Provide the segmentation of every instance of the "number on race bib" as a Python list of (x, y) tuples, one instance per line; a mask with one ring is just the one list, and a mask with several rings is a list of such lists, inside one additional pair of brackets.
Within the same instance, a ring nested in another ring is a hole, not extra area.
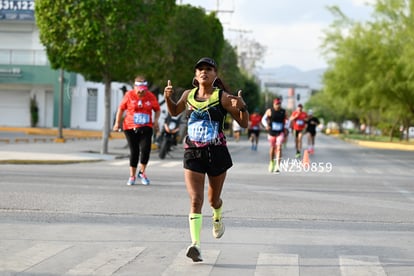
[(214, 121), (210, 121), (202, 120), (203, 121), (198, 121), (190, 123), (189, 122), (188, 129), (188, 135), (190, 139), (190, 140), (198, 142), (206, 143), (212, 141), (218, 137), (218, 122)]
[(271, 126), (273, 131), (279, 131), (283, 130), (283, 123), (279, 122), (272, 122), (272, 125)]
[(134, 116), (134, 123), (136, 124), (143, 125), (141, 124), (146, 124), (150, 122), (150, 118), (149, 114), (141, 113), (135, 113)]

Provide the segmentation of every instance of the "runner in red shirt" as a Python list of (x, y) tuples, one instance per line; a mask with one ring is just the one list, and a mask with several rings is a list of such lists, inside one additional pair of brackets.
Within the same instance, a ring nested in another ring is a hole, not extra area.
[(296, 158), (300, 158), (301, 154), (302, 146), (302, 139), (304, 130), (306, 126), (307, 113), (303, 111), (303, 107), (302, 104), (299, 104), (296, 109), (292, 114), (290, 117), (291, 123), (292, 121), (292, 126), (294, 134), (295, 140), (296, 154)]
[(263, 117), (259, 114), (257, 109), (255, 109), (253, 113), (249, 116), (248, 136), (251, 143), (251, 149), (255, 151), (257, 150), (258, 142), (259, 142), (260, 130), (260, 126), (262, 118)]
[[(130, 177), (126, 185), (135, 185), (136, 177), (140, 178), (142, 184), (149, 185), (150, 181), (146, 175), (145, 170), (149, 160), (151, 149), (153, 130), (158, 131), (159, 129), (158, 122), (160, 114), (160, 106), (157, 99), (153, 93), (148, 90), (148, 83), (143, 76), (136, 76), (134, 84), (134, 89), (127, 92), (121, 102), (119, 106), (113, 130), (118, 132), (122, 116), (126, 111), (126, 115), (123, 122), (123, 128), (130, 150)], [(137, 173), (138, 160), (140, 163), (140, 168)], [(154, 119), (151, 118), (154, 110)]]

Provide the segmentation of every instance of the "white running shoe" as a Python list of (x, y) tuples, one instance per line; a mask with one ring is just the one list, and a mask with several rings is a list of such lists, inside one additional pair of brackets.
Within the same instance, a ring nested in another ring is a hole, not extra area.
[(222, 223), (222, 219), (218, 220), (214, 220), (213, 218), (213, 230), (212, 228), (213, 236), (217, 239), (218, 239), (222, 237), (225, 231), (225, 227), (223, 221)]
[(140, 171), (139, 171), (137, 175), (143, 185), (148, 185), (150, 184), (150, 180), (149, 179), (146, 175), (146, 174)]
[(135, 185), (135, 181), (136, 181), (135, 177), (130, 177), (127, 182), (126, 184), (130, 186), (131, 185)]

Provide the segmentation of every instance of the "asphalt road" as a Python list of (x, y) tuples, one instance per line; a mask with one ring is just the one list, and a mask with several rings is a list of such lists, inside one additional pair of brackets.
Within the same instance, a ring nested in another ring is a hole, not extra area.
[(179, 148), (164, 160), (159, 160), (154, 151), (147, 172), (152, 185), (125, 186), (128, 175), (128, 160), (124, 158), (92, 163), (57, 165), (0, 165), (0, 275), (241, 275), (414, 275), (414, 156), (412, 152), (364, 148), (322, 135), (317, 136), (316, 153), (310, 157), (310, 166), (306, 168), (293, 158), (294, 152), (291, 139), (284, 154), (285, 165), (280, 175), (267, 173), (268, 148), (264, 134), (257, 152), (251, 151), (247, 139), (236, 143), (229, 138), (234, 165), (229, 171), (223, 194), (226, 231), (221, 239), (215, 240), (211, 234), (211, 211), (206, 201), (203, 210), (204, 217), (201, 248), (205, 262), (194, 264), (184, 255), (190, 240), (187, 221), (189, 201), (183, 182), (182, 152)]

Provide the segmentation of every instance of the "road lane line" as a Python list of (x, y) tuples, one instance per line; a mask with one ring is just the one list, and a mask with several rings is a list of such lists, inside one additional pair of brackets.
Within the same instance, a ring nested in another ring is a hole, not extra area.
[(203, 250), (201, 251), (203, 262), (199, 262), (195, 263), (190, 259), (186, 257), (186, 249), (182, 249), (176, 257), (172, 264), (162, 273), (162, 276), (188, 275), (206, 276), (210, 275), (211, 271), (215, 264), (221, 251), (217, 250)]
[(42, 243), (38, 243), (33, 246), (27, 249), (8, 256), (4, 258), (0, 259), (0, 271), (22, 272), (32, 267), (46, 259), (51, 257), (68, 248), (72, 246), (68, 244)]
[(115, 248), (108, 250), (103, 251), (91, 258), (83, 262), (71, 269), (64, 275), (74, 275), (78, 276), (89, 275), (98, 275), (102, 276), (109, 275), (113, 275), (113, 273), (121, 267), (133, 260), (145, 250), (145, 247), (132, 247), (128, 248)]
[(382, 276), (386, 276), (386, 273), (381, 265), (377, 256), (362, 256), (364, 255), (354, 256), (349, 255), (347, 256), (340, 256), (340, 268), (342, 276), (364, 276), (369, 275)]
[(299, 276), (299, 256), (295, 254), (276, 254), (260, 253), (258, 258), (256, 267), (255, 276), (279, 275), (288, 276)]

